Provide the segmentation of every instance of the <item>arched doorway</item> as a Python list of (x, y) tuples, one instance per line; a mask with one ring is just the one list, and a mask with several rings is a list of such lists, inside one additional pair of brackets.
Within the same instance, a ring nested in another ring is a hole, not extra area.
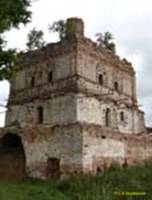
[(25, 177), (25, 155), (24, 150), (21, 139), (18, 135), (10, 133), (8, 134), (7, 134), (2, 138), (0, 140), (0, 179), (11, 180), (23, 180)]

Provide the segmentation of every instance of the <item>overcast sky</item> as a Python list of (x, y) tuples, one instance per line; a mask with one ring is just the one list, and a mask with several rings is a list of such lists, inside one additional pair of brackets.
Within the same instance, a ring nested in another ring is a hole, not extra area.
[[(25, 43), (27, 34), (30, 29), (34, 27), (41, 29), (45, 32), (45, 38), (48, 42), (55, 41), (57, 38), (55, 34), (47, 33), (48, 25), (60, 19), (64, 19), (75, 16), (83, 18), (85, 25), (85, 36), (95, 39), (94, 35), (98, 32), (102, 32), (109, 31), (113, 33), (117, 47), (117, 52), (121, 57), (125, 57), (132, 62), (136, 72), (137, 80), (137, 86), (138, 102), (141, 110), (145, 111), (146, 123), (148, 126), (152, 126), (152, 66), (151, 68), (152, 60), (152, 0), (61, 0), (36, 0), (33, 4), (31, 9), (33, 13), (33, 17), (32, 22), (25, 27), (21, 26), (19, 30), (13, 30), (6, 35), (9, 47), (16, 47), (20, 49), (25, 49)], [(9, 84), (5, 81), (0, 83), (0, 103), (5, 103), (8, 97), (9, 89)], [(0, 126), (3, 126), (4, 122), (4, 114), (1, 114), (5, 109), (0, 108)]]

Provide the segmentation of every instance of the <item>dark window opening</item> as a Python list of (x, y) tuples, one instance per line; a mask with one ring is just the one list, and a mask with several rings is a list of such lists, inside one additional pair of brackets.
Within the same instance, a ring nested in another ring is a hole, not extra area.
[(118, 86), (118, 82), (116, 82), (118, 81), (114, 82), (114, 87), (117, 92), (119, 90)]
[(103, 85), (103, 75), (101, 73), (98, 78), (99, 80), (99, 84), (102, 85)]
[(103, 138), (101, 139), (106, 139), (106, 136), (104, 135), (100, 136)]
[(37, 113), (38, 111), (37, 116), (38, 114), (37, 118), (38, 116), (38, 122), (39, 124), (43, 123), (43, 107), (41, 106), (40, 105), (37, 109)]
[(102, 172), (101, 168), (99, 167), (98, 166), (96, 171), (97, 175), (101, 174)]
[(49, 158), (47, 162), (47, 172), (48, 178), (55, 179), (59, 179), (60, 177), (60, 160), (57, 158)]
[(31, 84), (30, 82), (31, 87), (34, 87), (35, 83), (35, 77), (33, 77), (35, 76), (31, 77)]
[(120, 112), (120, 120), (123, 121), (124, 121), (124, 112)]
[(51, 70), (48, 75), (48, 82), (52, 82), (53, 80), (53, 74)]
[(109, 108), (106, 109), (105, 118), (105, 124), (108, 128), (110, 125), (110, 118), (111, 116), (110, 115), (111, 113)]

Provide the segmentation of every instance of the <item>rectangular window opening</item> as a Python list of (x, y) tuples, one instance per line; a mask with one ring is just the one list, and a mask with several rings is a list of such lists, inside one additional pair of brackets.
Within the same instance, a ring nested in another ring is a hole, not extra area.
[(103, 75), (101, 74), (99, 74), (98, 81), (99, 79), (99, 84), (102, 85), (103, 85)]
[(41, 124), (43, 123), (43, 107), (41, 106), (40, 105), (37, 109), (37, 121), (40, 125)]
[(50, 82), (50, 84), (53, 80), (53, 74), (51, 70), (48, 74), (48, 82)]

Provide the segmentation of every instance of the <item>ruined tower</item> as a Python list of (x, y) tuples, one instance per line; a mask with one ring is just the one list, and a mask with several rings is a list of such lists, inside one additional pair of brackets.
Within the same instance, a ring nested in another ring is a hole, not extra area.
[(90, 172), (95, 173), (98, 169), (102, 170), (109, 162), (116, 161), (122, 164), (128, 155), (124, 137), (133, 138), (142, 133), (146, 132), (144, 121), (144, 113), (139, 110), (137, 103), (135, 80), (135, 72), (130, 62), (121, 59), (109, 50), (98, 48), (96, 44), (84, 36), (84, 25), (82, 20), (78, 18), (70, 18), (66, 21), (73, 27), (72, 31), (68, 33), (66, 38), (59, 42), (49, 44), (42, 49), (28, 52), (22, 56), (15, 79), (12, 81), (6, 119), (6, 127), (3, 131), (4, 135), (9, 131), (20, 136), (24, 148), (26, 160), (26, 173), (32, 176), (43, 178), (56, 177), (63, 175), (82, 172), (86, 173)]
[(144, 124), (143, 113), (138, 109), (135, 84), (135, 73), (130, 63), (125, 60), (120, 60), (118, 56), (107, 50), (103, 49), (98, 49), (95, 43), (84, 37), (84, 25), (82, 20), (77, 18), (70, 18), (66, 21), (73, 29), (65, 40), (54, 44), (50, 44), (46, 47), (40, 50), (29, 52), (23, 57), (23, 60), (16, 75), (16, 79), (12, 82), (9, 104), (9, 109), (6, 118), (6, 127), (16, 122), (22, 127), (40, 125), (46, 126), (65, 125), (69, 125), (75, 123), (82, 123), (98, 125), (114, 129), (117, 129), (122, 132), (127, 132), (132, 134), (142, 132), (144, 129)]

